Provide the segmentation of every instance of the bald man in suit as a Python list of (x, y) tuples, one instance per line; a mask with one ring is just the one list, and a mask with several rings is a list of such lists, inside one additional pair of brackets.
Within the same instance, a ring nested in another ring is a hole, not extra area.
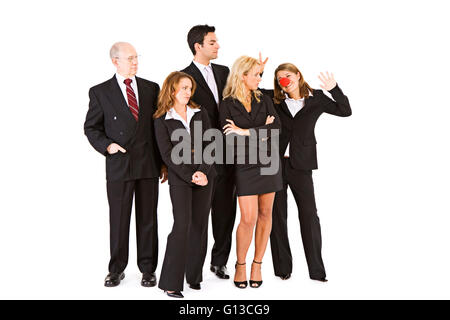
[(112, 78), (91, 88), (89, 92), (90, 103), (84, 126), (85, 133), (91, 145), (106, 158), (107, 193), (110, 211), (110, 253), (109, 272), (103, 284), (107, 287), (116, 287), (125, 276), (124, 271), (128, 262), (129, 227), (134, 194), (136, 221), (138, 266), (142, 274), (141, 286), (151, 287), (156, 285), (155, 271), (157, 266), (158, 256), (157, 210), (159, 182), (158, 177), (164, 182), (167, 178), (167, 169), (163, 166), (156, 143), (152, 117), (156, 109), (159, 87), (156, 83), (137, 77), (138, 57), (135, 49), (130, 43), (120, 42), (113, 45), (110, 51), (111, 60), (117, 70)]

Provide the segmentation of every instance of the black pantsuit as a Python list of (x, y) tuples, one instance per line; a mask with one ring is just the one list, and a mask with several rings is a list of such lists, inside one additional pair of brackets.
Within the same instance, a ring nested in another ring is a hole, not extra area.
[(158, 178), (113, 182), (107, 182), (107, 188), (108, 200), (110, 208), (110, 245), (111, 259), (109, 265), (109, 272), (121, 273), (127, 265), (128, 260), (129, 228), (132, 208), (133, 192), (135, 197), (136, 234), (137, 246), (138, 267), (141, 272), (154, 273), (156, 268), (158, 252), (157, 221), (157, 202), (153, 200), (158, 198), (158, 188), (159, 183)]
[(289, 185), (296, 201), (304, 250), (311, 278), (316, 279), (326, 278), (325, 270), (321, 255), (321, 249), (322, 245), (320, 223), (315, 202), (314, 190), (311, 170), (294, 169), (286, 158), (282, 160), (283, 180), (283, 189), (276, 193), (273, 210), (273, 222), (271, 238), (271, 247), (274, 264), (275, 274), (279, 276), (292, 273), (292, 257), (289, 243), (287, 225), (287, 189)]
[[(215, 239), (211, 254), (211, 264), (215, 266), (226, 266), (231, 248), (232, 238), (232, 233), (235, 221), (237, 203), (233, 170), (233, 165), (220, 164), (216, 164), (215, 167), (217, 174), (214, 183), (213, 197), (211, 211), (213, 238)], [(197, 88), (192, 99), (203, 108), (207, 113), (212, 127), (222, 131), (219, 119), (219, 106), (215, 100), (214, 96), (200, 71), (194, 63), (192, 63), (182, 71), (192, 76), (195, 80), (197, 84)], [(228, 67), (222, 65), (211, 63), (212, 68), (218, 91), (219, 101), (222, 101), (222, 93), (225, 86), (229, 71)]]
[[(297, 205), (302, 239), (308, 266), (310, 278), (315, 279), (324, 279), (326, 275), (321, 253), (322, 244), (320, 222), (317, 213), (312, 176), (312, 170), (317, 169), (317, 161), (316, 140), (314, 132), (316, 122), (322, 113), (326, 113), (343, 117), (351, 116), (351, 109), (348, 99), (337, 85), (330, 92), (334, 100), (330, 99), (320, 90), (313, 90), (312, 95), (306, 98), (303, 108), (293, 116), (289, 110), (284, 100), (274, 106), (280, 116), (282, 127), (280, 139), (280, 154), (282, 158), (283, 182), (283, 189), (276, 194), (273, 207), (271, 241), (272, 256), (275, 274), (279, 276), (284, 276), (292, 273), (292, 257), (289, 244), (287, 225), (287, 187), (290, 187)], [(289, 158), (283, 157), (289, 144)], [(263, 90), (265, 93), (273, 95), (273, 91)]]
[(208, 183), (205, 187), (197, 186), (170, 185), (170, 196), (172, 201), (174, 222), (172, 230), (167, 239), (166, 253), (164, 259), (161, 275), (159, 283), (159, 288), (169, 291), (183, 291), (184, 275), (186, 275), (186, 282), (193, 284), (202, 282), (202, 271), (207, 249), (207, 237), (209, 212), (211, 205), (212, 183)]
[[(156, 109), (157, 98), (159, 93), (159, 86), (155, 83), (141, 78), (135, 77), (138, 90), (139, 104), (139, 116), (137, 121), (133, 116), (117, 81), (116, 75), (109, 80), (91, 88), (89, 92), (89, 108), (84, 126), (85, 133), (92, 146), (100, 153), (105, 156), (108, 201), (110, 208), (110, 246), (111, 258), (109, 264), (109, 271), (115, 273), (123, 273), (128, 261), (128, 250), (129, 226), (133, 197), (135, 195), (138, 267), (142, 272), (154, 272), (157, 266), (158, 254), (157, 216), (158, 188), (158, 179), (160, 174), (162, 161), (156, 144), (152, 117)], [(126, 152), (108, 153), (107, 148), (113, 142), (124, 148)]]
[[(188, 132), (181, 121), (173, 118), (166, 119), (166, 114), (155, 120), (156, 137), (162, 158), (168, 168), (168, 177), (173, 211), (174, 223), (172, 231), (168, 236), (165, 256), (158, 287), (167, 291), (183, 291), (184, 274), (189, 284), (199, 284), (202, 280), (202, 273), (207, 247), (207, 240), (208, 220), (214, 181), (216, 174), (213, 164), (208, 164), (203, 161), (196, 165), (194, 159), (195, 152), (202, 152), (211, 142), (203, 142), (200, 150), (195, 150), (194, 140), (203, 138), (195, 135), (199, 134), (203, 135), (205, 131), (211, 128), (208, 117), (205, 111), (197, 109), (189, 124), (190, 132), (188, 136), (192, 147), (187, 150), (191, 156), (190, 163), (175, 164), (172, 159), (172, 150), (179, 141), (171, 141), (174, 130), (184, 130)], [(203, 172), (207, 177), (209, 183), (205, 186), (200, 186), (192, 182), (192, 175), (198, 171)], [(197, 133), (194, 128), (196, 122), (202, 122), (202, 131)], [(181, 150), (181, 158), (185, 150)]]

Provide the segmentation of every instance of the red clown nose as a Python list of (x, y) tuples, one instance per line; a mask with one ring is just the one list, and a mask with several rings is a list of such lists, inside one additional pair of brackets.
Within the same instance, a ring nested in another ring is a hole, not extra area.
[(288, 78), (284, 77), (282, 78), (280, 78), (279, 81), (280, 85), (284, 87), (287, 87), (290, 83), (291, 82)]

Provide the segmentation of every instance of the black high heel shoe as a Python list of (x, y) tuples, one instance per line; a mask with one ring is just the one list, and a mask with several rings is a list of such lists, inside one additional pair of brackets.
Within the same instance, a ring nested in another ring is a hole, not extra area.
[[(247, 281), (234, 281), (235, 286), (241, 289), (245, 289), (247, 287), (248, 283)], [(236, 262), (235, 266), (235, 270), (236, 269), (238, 265), (246, 265), (246, 263), (241, 263), (243, 264)]]
[[(250, 286), (253, 288), (258, 288), (262, 285), (263, 281), (262, 280), (260, 281), (250, 280)], [(253, 263), (255, 263), (261, 265), (262, 263), (263, 262), (258, 262), (254, 260), (253, 259)]]

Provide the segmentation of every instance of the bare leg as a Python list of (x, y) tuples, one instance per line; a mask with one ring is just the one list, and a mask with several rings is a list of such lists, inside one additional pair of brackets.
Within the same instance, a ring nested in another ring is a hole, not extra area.
[[(258, 195), (252, 195), (250, 196), (242, 196), (237, 198), (239, 203), (241, 214), (241, 218), (240, 223), (237, 229), (236, 236), (237, 259), (238, 263), (242, 264), (246, 262), (246, 256), (253, 237), (253, 231), (254, 231), (258, 215)], [(238, 282), (242, 281), (246, 281), (246, 270), (245, 265), (237, 265), (234, 280)]]
[[(274, 192), (270, 193), (264, 194), (258, 196), (258, 215), (255, 236), (255, 252), (254, 261), (262, 262), (270, 235), (272, 227), (272, 211), (275, 194)], [(250, 279), (257, 281), (262, 281), (261, 268), (261, 264), (253, 263), (252, 262), (252, 266)]]

